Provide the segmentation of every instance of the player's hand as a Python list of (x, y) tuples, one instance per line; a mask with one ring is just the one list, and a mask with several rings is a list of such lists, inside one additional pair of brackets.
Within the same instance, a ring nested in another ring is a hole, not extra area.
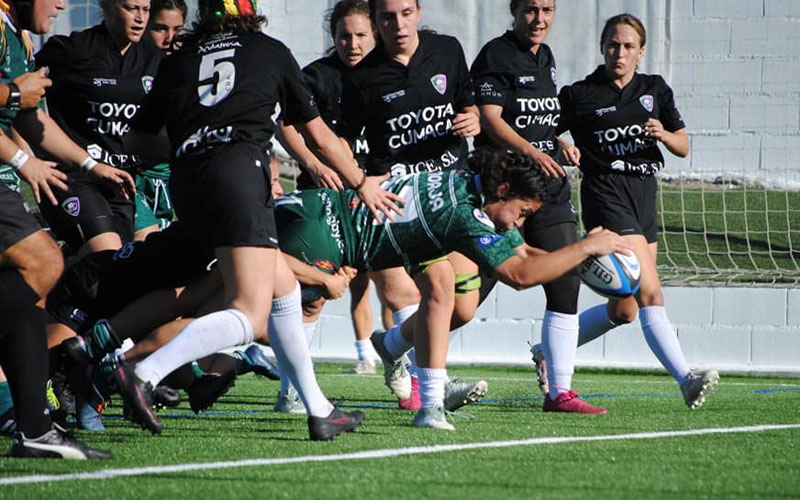
[(464, 138), (473, 137), (479, 135), (481, 131), (480, 118), (478, 114), (471, 112), (464, 112), (456, 115), (453, 121), (452, 133), (457, 136)]
[(344, 189), (344, 185), (338, 174), (333, 170), (323, 164), (319, 164), (314, 168), (309, 170), (313, 178), (314, 176), (315, 184), (319, 187), (333, 189), (339, 191)]
[(623, 237), (614, 232), (598, 226), (590, 231), (581, 243), (588, 254), (594, 256), (603, 256), (612, 253), (620, 253), (626, 255), (633, 255), (632, 247), (627, 243)]
[(381, 220), (381, 212), (391, 221), (395, 221), (394, 214), (403, 215), (403, 210), (397, 205), (403, 205), (406, 201), (398, 195), (384, 190), (379, 185), (385, 177), (368, 176), (365, 181), (364, 185), (356, 191), (359, 197), (368, 208), (372, 214), (376, 219)]
[(34, 72), (22, 74), (11, 81), (20, 88), (21, 98), (20, 107), (23, 109), (30, 109), (36, 107), (44, 95), (47, 88), (52, 86), (52, 81), (47, 76), (47, 68), (44, 67)]
[(126, 199), (130, 200), (132, 195), (136, 192), (135, 182), (132, 176), (127, 172), (123, 170), (115, 168), (103, 163), (98, 163), (91, 171), (91, 173), (98, 178), (117, 185), (121, 190)]
[(33, 194), (37, 204), (41, 203), (43, 193), (54, 207), (58, 202), (52, 191), (53, 187), (67, 192), (68, 187), (66, 183), (67, 179), (67, 174), (56, 169), (56, 163), (48, 161), (43, 161), (31, 155), (29, 160), (25, 162), (18, 171), (21, 177), (31, 186)]
[(331, 275), (327, 278), (323, 287), (324, 289), (324, 296), (326, 299), (333, 300), (340, 298), (347, 290), (352, 279), (350, 272), (346, 269), (352, 269), (343, 267), (337, 270), (335, 274)]
[(529, 155), (540, 167), (547, 177), (555, 178), (566, 175), (565, 170), (553, 158), (536, 148), (532, 147)]
[(580, 160), (581, 156), (580, 149), (573, 144), (567, 141), (559, 140), (561, 144), (562, 148), (562, 155), (566, 164), (573, 166), (580, 166)]
[(646, 136), (651, 137), (659, 141), (663, 141), (666, 134), (665, 130), (662, 123), (658, 119), (650, 118), (645, 122), (644, 127), (644, 132)]

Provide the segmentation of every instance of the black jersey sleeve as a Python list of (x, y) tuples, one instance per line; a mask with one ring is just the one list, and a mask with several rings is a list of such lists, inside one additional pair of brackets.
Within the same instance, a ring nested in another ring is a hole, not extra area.
[(570, 86), (566, 86), (561, 89), (558, 95), (561, 111), (559, 122), (556, 129), (556, 136), (560, 135), (567, 131), (571, 130), (574, 122), (574, 109), (571, 89)]
[(35, 62), (36, 68), (48, 67), (48, 77), (52, 80), (55, 85), (64, 80), (67, 74), (71, 58), (71, 46), (68, 36), (58, 35), (52, 37), (46, 42), (35, 56)]
[(667, 131), (672, 132), (685, 128), (686, 126), (680, 113), (676, 105), (674, 98), (673, 91), (662, 77), (658, 76), (660, 91), (659, 96), (659, 119)]
[(282, 113), (282, 119), (286, 125), (294, 125), (307, 122), (319, 116), (319, 112), (314, 102), (314, 98), (308, 87), (298, 64), (287, 48), (283, 53), (283, 57), (286, 58), (285, 64), (279, 66), (285, 69), (279, 84), (280, 102)]
[(325, 77), (316, 65), (312, 64), (304, 68), (302, 72), (307, 85), (318, 106), (322, 102), (326, 102), (329, 98), (328, 88), (326, 84)]
[(359, 136), (364, 128), (366, 121), (366, 108), (362, 94), (356, 84), (346, 75), (343, 84), (341, 103), (341, 117), (336, 128), (336, 133), (341, 136), (352, 142)]
[(479, 105), (497, 105), (505, 107), (511, 87), (511, 81), (508, 73), (503, 72), (498, 66), (487, 46), (483, 48), (472, 65), (471, 73), (476, 102)]
[(457, 40), (453, 39), (455, 47), (454, 51), (458, 53), (458, 61), (456, 79), (455, 102), (456, 110), (460, 111), (465, 108), (476, 104), (475, 93), (473, 88), (471, 75), (466, 60), (462, 46)]
[(143, 133), (153, 135), (158, 133), (165, 124), (166, 112), (170, 104), (167, 94), (171, 80), (174, 76), (170, 74), (170, 69), (174, 66), (170, 64), (170, 58), (167, 58), (159, 67), (151, 91), (145, 96), (140, 108), (136, 113), (131, 123), (131, 129)]

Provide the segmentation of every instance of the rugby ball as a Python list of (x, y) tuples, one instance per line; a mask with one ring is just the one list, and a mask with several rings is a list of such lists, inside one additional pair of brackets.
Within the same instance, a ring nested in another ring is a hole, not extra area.
[(583, 282), (598, 294), (608, 298), (626, 298), (636, 293), (639, 289), (641, 268), (638, 260), (634, 254), (629, 255), (614, 253), (599, 257), (589, 257), (578, 267), (578, 273)]

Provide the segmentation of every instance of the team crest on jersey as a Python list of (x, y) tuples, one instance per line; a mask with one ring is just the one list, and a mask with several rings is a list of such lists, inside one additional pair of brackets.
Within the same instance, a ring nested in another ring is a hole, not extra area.
[(446, 94), (447, 88), (447, 76), (443, 74), (438, 74), (431, 77), (431, 82), (436, 91), (442, 95)]
[(314, 259), (314, 265), (321, 270), (333, 272), (335, 270), (335, 266), (331, 261), (323, 259)]
[(494, 234), (489, 235), (484, 235), (477, 238), (477, 241), (480, 248), (487, 248), (491, 246), (504, 239), (504, 237), (500, 235)]
[(552, 81), (554, 85), (557, 85), (557, 73), (556, 68), (551, 68), (550, 72)]
[(63, 201), (61, 205), (64, 210), (67, 214), (71, 216), (76, 217), (80, 214), (81, 208), (80, 199), (76, 197), (70, 197)]
[(639, 98), (641, 104), (648, 112), (652, 112), (654, 108), (654, 100), (652, 95), (644, 95)]
[(486, 214), (486, 213), (481, 210), (477, 208), (473, 210), (473, 215), (476, 220), (486, 226), (494, 230), (496, 228), (494, 224), (491, 220)]
[(151, 76), (142, 76), (141, 80), (143, 87), (145, 93), (148, 94), (152, 89), (153, 81), (155, 79)]

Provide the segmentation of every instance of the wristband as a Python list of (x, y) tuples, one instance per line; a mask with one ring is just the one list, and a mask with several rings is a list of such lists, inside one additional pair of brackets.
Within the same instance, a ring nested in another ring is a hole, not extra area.
[(365, 185), (367, 180), (367, 176), (366, 172), (362, 171), (363, 176), (359, 183), (354, 188), (356, 191), (360, 189)]
[(26, 153), (21, 149), (18, 149), (14, 155), (7, 163), (16, 171), (20, 169), (30, 158), (30, 155)]
[(80, 165), (81, 170), (88, 173), (89, 172), (99, 163), (90, 156), (83, 161)]
[(7, 83), (9, 95), (7, 100), (6, 107), (11, 110), (18, 111), (21, 109), (21, 92), (18, 86), (12, 82)]

